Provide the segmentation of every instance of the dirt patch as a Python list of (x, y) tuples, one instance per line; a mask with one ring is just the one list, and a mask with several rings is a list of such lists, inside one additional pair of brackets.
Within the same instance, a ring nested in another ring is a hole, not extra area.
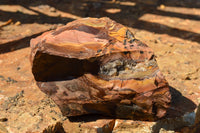
[[(70, 21), (84, 17), (102, 17), (106, 16), (124, 25), (128, 26), (136, 38), (147, 44), (154, 50), (159, 67), (171, 86), (182, 93), (184, 97), (189, 99), (198, 104), (200, 100), (200, 50), (200, 3), (194, 0), (176, 1), (151, 0), (139, 1), (140, 0), (128, 1), (114, 1), (81, 0), (65, 1), (58, 0), (54, 1), (50, 0), (38, 1), (34, 2), (25, 0), (18, 1), (12, 0), (8, 0), (0, 3), (0, 91), (0, 121), (0, 129), (4, 132), (41, 132), (45, 129), (57, 129), (50, 126), (51, 125), (60, 127), (59, 121), (64, 122), (63, 126), (66, 132), (70, 129), (66, 127), (71, 124), (78, 131), (83, 132), (87, 126), (82, 127), (82, 122), (74, 122), (75, 125), (62, 115), (57, 106), (36, 87), (31, 71), (31, 67), (29, 59), (30, 54), (29, 41), (31, 38), (41, 34), (42, 32), (50, 30), (65, 24)], [(128, 131), (135, 121), (123, 121), (122, 126), (117, 126), (116, 121), (113, 128), (113, 120), (108, 120), (102, 127), (106, 127), (106, 123), (116, 131)], [(148, 132), (151, 130), (149, 124), (156, 124), (147, 122), (136, 122), (137, 124), (146, 126), (136, 126), (135, 129)], [(106, 131), (107, 129), (102, 128), (98, 130)], [(98, 131), (96, 130), (87, 130), (90, 131)], [(92, 125), (90, 128), (94, 128)]]

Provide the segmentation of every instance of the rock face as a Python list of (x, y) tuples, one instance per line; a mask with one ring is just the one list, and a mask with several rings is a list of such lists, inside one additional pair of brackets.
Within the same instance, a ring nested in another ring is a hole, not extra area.
[(98, 19), (94, 18), (85, 18), (71, 22), (64, 26), (52, 31), (47, 32), (36, 38), (31, 40), (31, 55), (32, 71), (38, 86), (41, 90), (52, 98), (59, 107), (64, 115), (69, 116), (75, 116), (87, 114), (101, 114), (114, 117), (143, 120), (156, 120), (165, 117), (169, 108), (170, 108), (171, 96), (168, 84), (159, 69), (153, 52), (147, 45), (136, 39), (132, 33), (124, 26), (108, 18), (102, 18)]

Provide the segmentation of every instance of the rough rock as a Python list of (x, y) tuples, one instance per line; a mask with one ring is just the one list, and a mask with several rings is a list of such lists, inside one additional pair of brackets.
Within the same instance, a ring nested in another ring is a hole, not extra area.
[(32, 71), (38, 86), (44, 92), (52, 98), (59, 107), (64, 115), (69, 116), (76, 116), (86, 114), (100, 114), (122, 118), (145, 120), (155, 120), (166, 116), (167, 112), (170, 108), (171, 96), (168, 84), (158, 67), (153, 51), (145, 44), (135, 38), (128, 28), (108, 18), (102, 18), (98, 19), (94, 18), (84, 18), (69, 23), (65, 26), (49, 32), (47, 32), (36, 38), (31, 40), (31, 55)]
[[(77, 118), (79, 119), (78, 121), (76, 117), (75, 119), (69, 119), (63, 122), (63, 125), (64, 131), (68, 133), (73, 132), (78, 132), (83, 133), (81, 132), (94, 133), (109, 133), (113, 131), (113, 128), (115, 123), (115, 119), (101, 118), (98, 117), (98, 119), (94, 119), (95, 116), (85, 116), (85, 118), (83, 119)], [(88, 121), (85, 121), (86, 120)]]
[[(32, 127), (32, 133), (41, 132), (49, 125), (51, 125), (56, 122), (51, 118), (58, 118), (53, 110), (54, 110), (60, 115), (57, 107), (52, 108), (52, 103), (47, 102), (46, 106), (42, 105), (48, 98), (31, 82), (33, 79), (29, 62), (30, 48), (23, 48), (29, 46), (29, 39), (44, 31), (48, 30), (51, 26), (55, 27), (51, 24), (65, 23), (77, 18), (72, 16), (86, 17), (84, 16), (91, 16), (95, 17), (108, 16), (118, 22), (131, 27), (127, 27), (134, 33), (134, 36), (143, 41), (151, 47), (155, 53), (158, 64), (160, 69), (165, 76), (170, 85), (177, 89), (179, 91), (187, 98), (198, 104), (198, 100), (200, 96), (200, 73), (199, 69), (200, 63), (199, 59), (200, 55), (200, 40), (199, 36), (200, 26), (199, 22), (200, 8), (196, 8), (200, 3), (195, 0), (186, 0), (182, 1), (178, 0), (172, 0), (164, 1), (165, 8), (164, 9), (154, 6), (150, 6), (139, 4), (144, 1), (116, 1), (116, 3), (109, 3), (112, 1), (93, 1), (95, 0), (83, 1), (78, 0), (68, 2), (64, 1), (59, 1), (55, 2), (49, 1), (28, 1), (24, 0), (17, 2), (13, 2), (13, 0), (0, 1), (0, 25), (8, 20), (12, 18), (14, 23), (20, 21), (22, 25), (16, 26), (13, 24), (1, 27), (0, 32), (0, 54), (0, 109), (2, 109), (2, 104), (7, 99), (15, 96), (24, 90), (23, 98), (19, 98), (25, 102), (19, 106), (12, 106), (12, 109), (0, 111), (0, 132), (6, 132), (23, 133), (27, 132), (26, 127)], [(23, 117), (19, 116), (26, 112), (31, 112), (36, 114), (34, 118), (24, 124)], [(38, 124), (36, 124), (34, 119), (38, 119), (38, 114), (45, 114), (42, 121)], [(49, 9), (45, 8), (47, 4), (56, 9), (55, 15), (50, 13)], [(108, 12), (104, 12), (108, 9), (113, 10), (117, 9), (122, 11), (114, 14)], [(175, 104), (177, 105), (188, 108), (188, 105), (182, 105), (186, 101)], [(126, 127), (126, 121), (123, 122), (125, 126), (121, 127), (127, 132), (126, 128), (130, 129), (129, 125)], [(143, 126), (147, 129), (149, 125), (144, 123)], [(100, 3), (102, 8), (95, 9)], [(70, 123), (76, 124), (80, 122), (69, 121)], [(64, 124), (67, 128), (71, 129), (74, 128)], [(142, 126), (137, 127), (141, 127), (138, 131), (143, 131)], [(160, 132), (167, 129), (161, 128)], [(85, 120), (84, 124), (88, 122)], [(191, 3), (189, 5), (187, 1)], [(172, 4), (166, 4), (170, 2)], [(57, 15), (58, 12), (60, 16)]]
[(148, 122), (140, 121), (126, 120), (116, 119), (114, 128), (113, 129), (113, 133), (140, 133), (138, 132), (146, 133), (150, 133), (151, 131), (151, 127), (156, 123), (154, 122)]
[[(115, 122), (115, 121), (114, 119), (106, 120), (108, 119), (104, 119), (102, 120), (100, 119), (94, 122), (90, 122), (82, 124), (81, 127), (86, 130), (94, 130), (94, 131), (95, 132), (99, 132), (106, 133), (112, 132)], [(92, 133), (93, 131), (89, 131)]]
[(41, 133), (45, 129), (47, 129), (50, 125), (56, 127), (57, 127), (56, 123), (60, 122), (63, 118), (61, 113), (59, 109), (52, 100), (43, 93), (40, 90), (37, 86), (33, 78), (31, 71), (31, 67), (29, 59), (30, 48), (26, 48), (22, 49), (10, 53), (0, 54), (0, 58), (3, 62), (0, 68), (0, 74), (2, 78), (0, 78), (0, 132), (17, 133)]
[[(30, 39), (39, 35), (43, 32), (48, 31), (51, 27), (51, 25), (46, 25), (46, 26), (38, 24), (29, 24), (21, 26), (11, 25), (8, 27), (4, 27), (4, 30), (1, 30), (0, 43), (0, 54), (12, 51), (23, 48), (28, 47)], [(9, 33), (6, 32), (9, 30), (11, 30), (11, 28), (13, 32)]]
[(133, 133), (137, 132), (148, 133), (171, 133), (176, 131), (180, 131), (180, 129), (186, 126), (193, 125), (194, 123), (195, 118), (195, 114), (196, 113), (192, 112), (179, 117), (172, 118), (168, 118), (164, 119), (154, 122), (142, 121), (124, 120), (116, 119), (115, 121), (115, 125), (113, 129), (113, 133), (119, 133), (128, 132)]
[(64, 130), (61, 122), (58, 122), (52, 125), (50, 125), (42, 131), (44, 132), (42, 133), (65, 133), (65, 131)]

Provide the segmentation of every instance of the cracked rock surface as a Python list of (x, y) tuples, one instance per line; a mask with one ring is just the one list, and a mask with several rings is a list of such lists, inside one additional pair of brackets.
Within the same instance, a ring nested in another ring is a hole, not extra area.
[(47, 32), (36, 38), (31, 40), (31, 57), (32, 71), (38, 86), (41, 90), (51, 97), (61, 110), (64, 116), (75, 116), (89, 114), (97, 114), (119, 118), (123, 118), (143, 120), (156, 120), (168, 116), (178, 116), (181, 114), (168, 113), (171, 108), (171, 93), (167, 82), (158, 67), (152, 50), (147, 45), (136, 39), (132, 33), (124, 26), (108, 18), (82, 18), (69, 23), (65, 26), (59, 28), (53, 31)]
[[(175, 132), (181, 132), (186, 131), (190, 133), (192, 129), (198, 130), (198, 123), (194, 123), (194, 113), (187, 113), (184, 117), (165, 119), (155, 122), (142, 121), (118, 119), (96, 116), (90, 116), (71, 118), (64, 117), (56, 104), (38, 88), (31, 73), (29, 40), (48, 30), (51, 30), (61, 26), (73, 20), (84, 17), (102, 17), (107, 16), (115, 21), (124, 25), (134, 34), (135, 38), (147, 44), (154, 52), (159, 69), (163, 74), (171, 87), (170, 90), (173, 94), (171, 99), (177, 102), (171, 104), (174, 105), (179, 109), (178, 112), (186, 112), (195, 108), (191, 101), (198, 105), (200, 98), (200, 73), (199, 68), (200, 64), (199, 60), (200, 54), (200, 40), (199, 36), (200, 32), (199, 15), (200, 15), (199, 2), (194, 0), (187, 0), (183, 1), (173, 0), (163, 1), (160, 6), (155, 0), (135, 1), (102, 1), (92, 0), (82, 1), (78, 0), (70, 1), (34, 1), (21, 0), (19, 1), (8, 0), (0, 2), (0, 132), (7, 133), (18, 132), (22, 133), (31, 132), (37, 133), (42, 132), (94, 132), (101, 131), (108, 132), (111, 130), (118, 133), (129, 132), (160, 132), (164, 133)], [(122, 66), (126, 66), (127, 70), (119, 69), (121, 74), (131, 71), (129, 65), (135, 66), (134, 62), (126, 65), (126, 61), (121, 61)], [(119, 75), (114, 68), (113, 71), (108, 71), (108, 75)], [(122, 103), (129, 103), (126, 99)], [(113, 62), (114, 65), (119, 62)], [(110, 67), (108, 63), (106, 67)]]

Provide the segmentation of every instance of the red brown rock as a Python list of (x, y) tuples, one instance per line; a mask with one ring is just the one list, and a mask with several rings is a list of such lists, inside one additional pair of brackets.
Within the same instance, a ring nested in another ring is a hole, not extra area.
[(145, 120), (155, 120), (166, 116), (167, 109), (170, 107), (171, 97), (168, 84), (159, 69), (153, 52), (147, 45), (136, 39), (132, 33), (124, 26), (108, 18), (84, 18), (69, 23), (65, 26), (52, 31), (47, 32), (36, 38), (31, 40), (31, 53), (32, 71), (38, 85), (41, 90), (52, 98), (59, 107), (64, 115), (69, 116), (75, 116), (87, 114), (101, 114), (119, 118), (123, 118)]

